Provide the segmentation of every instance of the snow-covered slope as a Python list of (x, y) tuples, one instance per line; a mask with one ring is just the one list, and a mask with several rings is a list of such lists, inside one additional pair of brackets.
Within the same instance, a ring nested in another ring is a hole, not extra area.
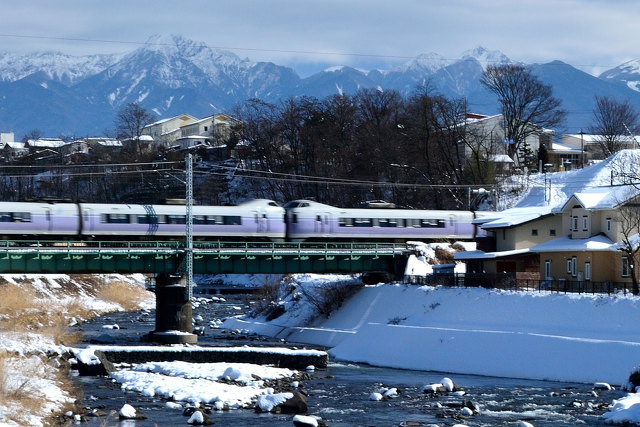
[(565, 203), (574, 193), (579, 193), (603, 187), (616, 186), (606, 191), (624, 191), (624, 185), (632, 182), (633, 176), (636, 180), (640, 175), (640, 150), (629, 149), (623, 150), (596, 164), (572, 171), (529, 175), (525, 183), (526, 188), (517, 200), (513, 200), (513, 205), (504, 207), (522, 207), (545, 206), (558, 207)]

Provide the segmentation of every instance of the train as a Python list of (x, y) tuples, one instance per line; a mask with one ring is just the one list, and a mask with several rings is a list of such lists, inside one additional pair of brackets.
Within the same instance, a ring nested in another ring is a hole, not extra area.
[[(193, 205), (192, 210), (192, 235), (195, 240), (260, 240), (296, 242), (318, 240), (385, 241), (432, 240), (437, 239), (470, 240), (482, 233), (473, 222), (482, 212), (375, 208), (340, 208), (308, 200), (295, 200), (281, 206), (273, 200), (255, 199), (233, 206), (207, 206)], [(186, 210), (184, 205), (107, 204), (60, 202), (0, 202), (0, 239), (16, 239), (140, 240), (185, 238)]]

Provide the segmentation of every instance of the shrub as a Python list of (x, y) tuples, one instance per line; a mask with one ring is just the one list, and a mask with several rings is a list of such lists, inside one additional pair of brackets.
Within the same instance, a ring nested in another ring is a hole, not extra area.
[(446, 249), (440, 247), (436, 247), (434, 251), (435, 252), (435, 256), (439, 263), (440, 264), (453, 264), (454, 262), (453, 253)]
[(149, 291), (140, 286), (121, 281), (112, 281), (99, 285), (96, 297), (100, 299), (120, 305), (125, 311), (133, 311), (139, 309), (144, 302), (149, 298)]

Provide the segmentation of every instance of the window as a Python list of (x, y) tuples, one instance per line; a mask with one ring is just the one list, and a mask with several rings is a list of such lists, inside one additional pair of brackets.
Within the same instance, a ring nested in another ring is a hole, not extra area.
[(623, 257), (622, 260), (622, 269), (621, 273), (622, 277), (629, 277), (630, 275), (629, 257)]
[(611, 218), (606, 218), (606, 229), (607, 231), (611, 231), (611, 220), (612, 222)]
[(588, 216), (583, 216), (582, 219), (583, 219), (582, 224), (583, 231), (587, 231), (588, 229)]
[(550, 229), (549, 231), (549, 235), (552, 236), (556, 236), (556, 230), (554, 229)]
[(572, 257), (571, 262), (571, 273), (572, 277), (576, 277), (577, 273), (576, 271), (577, 261), (576, 257)]
[(571, 259), (567, 259), (567, 265), (566, 263), (567, 269), (567, 273), (570, 274), (571, 274), (572, 270), (572, 261)]
[(578, 231), (578, 218), (577, 216), (573, 216), (572, 219), (572, 231)]
[(538, 236), (538, 230), (536, 229), (532, 229), (531, 231), (531, 235), (534, 236)]
[(183, 215), (167, 215), (166, 218), (167, 224), (186, 224), (186, 217)]
[(551, 260), (546, 260), (545, 263), (545, 279), (551, 279)]
[(31, 214), (28, 212), (0, 212), (0, 222), (31, 222)]
[(226, 225), (242, 225), (242, 223), (241, 216), (224, 216), (223, 219), (223, 224)]
[(591, 280), (591, 266), (590, 262), (585, 262), (584, 267), (584, 279), (587, 280)]
[(102, 214), (101, 217), (101, 223), (111, 223), (109, 224), (118, 223), (129, 223), (130, 221), (129, 215), (125, 214)]

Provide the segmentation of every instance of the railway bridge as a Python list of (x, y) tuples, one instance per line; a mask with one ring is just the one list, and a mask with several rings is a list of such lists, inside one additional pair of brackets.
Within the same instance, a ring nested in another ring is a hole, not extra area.
[[(187, 254), (184, 242), (176, 241), (58, 241), (36, 240), (2, 240), (0, 244), (0, 273), (38, 273), (42, 274), (61, 273), (71, 274), (128, 273), (156, 274), (156, 330), (151, 334), (155, 341), (170, 343), (197, 343), (197, 337), (191, 333), (191, 307), (184, 279)], [(398, 277), (402, 275), (410, 250), (405, 244), (380, 243), (292, 242), (255, 242), (193, 241), (191, 252), (193, 274), (232, 274), (343, 273), (386, 272)]]

